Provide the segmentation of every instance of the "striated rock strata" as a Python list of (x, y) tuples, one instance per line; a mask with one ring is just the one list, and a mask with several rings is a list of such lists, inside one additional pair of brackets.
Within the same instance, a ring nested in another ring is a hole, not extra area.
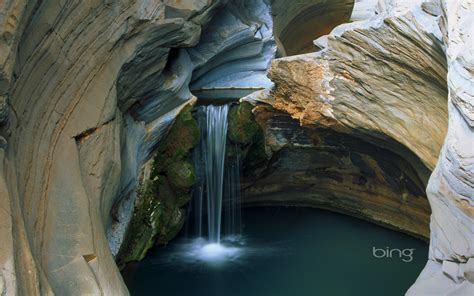
[(425, 268), (412, 288), (408, 291), (407, 295), (474, 295), (474, 289), (474, 53), (473, 49), (474, 41), (474, 1), (441, 1), (440, 6), (442, 13), (441, 27), (443, 32), (448, 62), (449, 110), (449, 129), (436, 167), (430, 179), (427, 191), (433, 214), (431, 218), (431, 234), (429, 260)]
[[(165, 242), (179, 230), (194, 174), (188, 158), (194, 142), (191, 136), (183, 154), (170, 145), (182, 120), (175, 121), (178, 115), (185, 116), (196, 99), (224, 99), (240, 97), (258, 89), (269, 88), (248, 97), (255, 107), (245, 104), (231, 108), (230, 137), (245, 158), (244, 201), (246, 205), (275, 204), (317, 206), (347, 213), (427, 238), (430, 207), (423, 191), (434, 168), (427, 190), (432, 211), (430, 260), (409, 295), (473, 295), (473, 160), (472, 1), (431, 1), (387, 0), (289, 1), (269, 0), (63, 1), (9, 0), (0, 2), (0, 235), (0, 295), (128, 295), (115, 261), (117, 253), (120, 263), (141, 258), (154, 241)], [(278, 48), (282, 56), (322, 49), (318, 52), (279, 59), (273, 63), (267, 80), (264, 73)]]
[(250, 96), (245, 99), (259, 103), (254, 112), (257, 119), (264, 129), (270, 161), (260, 175), (247, 178), (244, 190), (244, 201), (248, 204), (276, 204), (317, 206), (347, 213), (386, 225), (428, 239), (430, 210), (425, 191), (429, 176), (435, 165), (447, 127), (447, 109), (446, 64), (441, 34), (437, 24), (437, 17), (419, 8), (411, 9), (397, 5), (398, 9), (381, 10), (378, 17), (339, 26), (327, 35), (314, 42), (324, 49), (318, 52), (274, 60), (268, 74), (275, 84), (273, 88)]
[[(143, 227), (138, 244), (147, 249), (156, 239), (168, 240), (183, 222), (179, 208), (187, 201), (169, 194), (156, 194), (155, 176), (149, 169), (164, 138), (178, 114), (195, 98), (189, 89), (191, 83), (193, 90), (241, 88), (248, 92), (271, 85), (264, 74), (276, 51), (268, 1), (228, 1), (224, 0), (188, 1), (96, 1), (78, 2), (9, 0), (0, 3), (0, 153), (2, 166), (0, 176), (2, 216), (0, 232), (5, 239), (0, 252), (0, 288), (9, 295), (70, 294), (101, 294), (120, 295), (128, 293), (117, 268), (114, 258), (134, 236), (130, 237), (132, 216), (144, 210), (145, 219), (153, 224), (147, 201), (173, 199), (159, 224), (170, 228), (158, 231), (153, 225), (148, 235)], [(191, 168), (180, 160), (164, 176), (168, 179), (180, 178), (182, 172), (190, 172)], [(225, 90), (219, 97), (229, 96)], [(183, 184), (174, 183), (184, 191)], [(222, 80), (225, 75), (233, 79)], [(219, 18), (212, 18), (219, 11)]]
[[(109, 247), (106, 232), (109, 227), (109, 239), (119, 245), (123, 230), (113, 232), (110, 212), (113, 206), (123, 199), (133, 200), (142, 165), (149, 157), (181, 108), (192, 96), (187, 89), (186, 77), (190, 76), (184, 56), (168, 64), (171, 48), (194, 46), (199, 40), (202, 25), (206, 24), (223, 1), (26, 1), (17, 0), (1, 2), (1, 29), (0, 90), (3, 136), (8, 138), (8, 148), (2, 143), (1, 201), (2, 205), (2, 250), (0, 254), (3, 288), (8, 295), (76, 295), (117, 295), (128, 294)], [(10, 108), (8, 123), (4, 123), (4, 107), (5, 97)]]

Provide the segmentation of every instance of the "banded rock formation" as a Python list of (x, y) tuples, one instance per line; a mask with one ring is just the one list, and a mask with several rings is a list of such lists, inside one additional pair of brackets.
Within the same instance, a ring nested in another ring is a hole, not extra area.
[(269, 165), (261, 176), (249, 178), (244, 191), (245, 201), (250, 204), (299, 204), (330, 208), (393, 227), (427, 239), (429, 235), (429, 207), (424, 190), (431, 172), (434, 168), (447, 127), (447, 109), (446, 64), (437, 17), (419, 8), (409, 9), (400, 7), (380, 11), (377, 17), (339, 26), (328, 35), (315, 41), (323, 50), (313, 53), (274, 60), (268, 75), (275, 84), (274, 88), (250, 96), (246, 99), (266, 103), (257, 107), (255, 113), (265, 130), (271, 158)]
[[(246, 86), (245, 79), (259, 82), (249, 87), (263, 88), (270, 84), (264, 73), (276, 50), (271, 32), (272, 24), (267, 1), (240, 1), (226, 5), (229, 1), (92, 1), (87, 2), (29, 1), (12, 0), (0, 3), (1, 36), (0, 67), (0, 112), (2, 168), (0, 178), (2, 210), (0, 232), (5, 239), (0, 255), (2, 289), (9, 295), (69, 294), (104, 294), (117, 295), (128, 294), (112, 256), (119, 252), (131, 220), (143, 177), (159, 144), (182, 109), (196, 100), (189, 90), (190, 83), (199, 87), (221, 87)], [(234, 73), (232, 81), (219, 81), (218, 77)], [(220, 17), (212, 19), (217, 10), (221, 10)], [(248, 58), (239, 63), (242, 54)], [(221, 29), (216, 36), (215, 27)]]
[[(1, 28), (1, 96), (7, 99), (10, 110), (8, 124), (4, 124), (3, 135), (8, 138), (8, 147), (2, 155), (2, 207), (7, 214), (2, 214), (2, 249), (0, 254), (3, 277), (7, 295), (50, 295), (96, 294), (119, 295), (128, 293), (111, 253), (105, 231), (112, 222), (110, 215), (111, 208), (125, 193), (134, 191), (141, 164), (149, 155), (160, 135), (164, 133), (183, 104), (191, 98), (190, 92), (180, 92), (180, 67), (168, 68), (167, 63), (170, 47), (190, 47), (198, 42), (202, 25), (208, 22), (216, 8), (224, 3), (220, 1), (89, 1), (15, 1), (3, 1), (0, 18), (5, 26)], [(161, 99), (159, 107), (154, 102), (158, 92), (172, 94)], [(151, 116), (145, 116), (154, 109), (160, 109)], [(136, 113), (137, 104), (144, 106)]]
[(425, 268), (413, 287), (408, 291), (407, 295), (474, 295), (474, 136), (474, 53), (473, 49), (474, 41), (474, 1), (441, 1), (442, 18), (441, 27), (443, 31), (448, 62), (449, 110), (449, 129), (436, 168), (431, 176), (427, 190), (428, 196), (433, 213), (431, 219), (431, 235), (429, 259)]

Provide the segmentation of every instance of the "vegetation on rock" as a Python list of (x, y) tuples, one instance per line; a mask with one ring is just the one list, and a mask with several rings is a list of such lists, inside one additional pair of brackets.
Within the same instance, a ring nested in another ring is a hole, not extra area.
[(191, 114), (191, 106), (187, 106), (176, 119), (169, 133), (158, 148), (155, 156), (146, 167), (151, 171), (147, 177), (143, 172), (141, 183), (135, 204), (134, 214), (128, 229), (125, 240), (117, 257), (118, 266), (122, 267), (128, 262), (142, 260), (150, 248), (155, 244), (165, 244), (179, 233), (184, 223), (185, 211), (182, 207), (188, 203), (191, 197), (191, 188), (196, 180), (194, 168), (191, 158), (191, 150), (199, 142), (200, 134), (199, 129)]
[(250, 144), (260, 135), (259, 133), (261, 129), (257, 122), (254, 119), (252, 111), (253, 107), (249, 102), (243, 102), (234, 106), (233, 106), (229, 112), (229, 116), (228, 121), (229, 122), (228, 131), (229, 138), (234, 142), (245, 145)]
[[(255, 171), (256, 166), (257, 167), (267, 160), (267, 156), (265, 152), (265, 140), (262, 128), (257, 122), (252, 111), (254, 107), (248, 102), (241, 102), (231, 107), (228, 117), (228, 137), (230, 141), (236, 144), (240, 150), (241, 159), (244, 171)], [(237, 152), (231, 145), (228, 145), (227, 154), (233, 154)]]

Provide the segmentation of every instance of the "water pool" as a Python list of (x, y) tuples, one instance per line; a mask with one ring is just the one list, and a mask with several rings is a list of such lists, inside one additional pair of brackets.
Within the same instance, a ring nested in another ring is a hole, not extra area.
[(153, 249), (142, 262), (129, 264), (123, 272), (124, 279), (132, 295), (195, 296), (303, 296), (326, 295), (337, 296), (342, 295), (361, 296), (373, 295), (396, 296), (403, 295), (415, 280), (425, 264), (428, 252), (428, 245), (424, 242), (404, 234), (389, 230), (362, 220), (323, 210), (303, 208), (278, 208), (251, 208), (242, 210), (243, 236), (224, 238), (221, 245), (208, 244), (201, 239), (188, 239), (182, 235), (166, 246)]

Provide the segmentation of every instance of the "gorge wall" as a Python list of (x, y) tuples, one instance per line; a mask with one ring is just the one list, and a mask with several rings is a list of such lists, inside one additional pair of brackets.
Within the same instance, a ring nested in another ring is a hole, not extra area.
[(412, 288), (408, 291), (407, 295), (437, 294), (442, 295), (470, 295), (474, 293), (474, 172), (474, 84), (473, 80), (474, 70), (474, 3), (470, 1), (441, 1), (439, 8), (442, 13), (441, 26), (443, 30), (448, 66), (448, 74), (449, 98), (448, 102), (449, 118), (449, 128), (435, 169), (430, 179), (427, 189), (428, 196), (433, 213), (431, 219), (431, 234), (429, 260), (424, 270)]
[(225, 3), (218, 1), (2, 1), (1, 43), (2, 103), (6, 100), (9, 111), (8, 123), (4, 125), (3, 134), (8, 140), (8, 149), (2, 139), (3, 184), (2, 205), (2, 233), (7, 240), (3, 240), (1, 253), (2, 273), (8, 295), (50, 295), (98, 294), (115, 295), (128, 294), (109, 247), (106, 232), (112, 222), (111, 207), (124, 197), (133, 198), (141, 166), (182, 107), (192, 96), (187, 89), (188, 65), (185, 61), (168, 64), (171, 48), (194, 46), (199, 40), (201, 26), (208, 23), (215, 10)]
[(380, 11), (381, 16), (339, 26), (329, 34), (315, 41), (323, 50), (313, 53), (276, 59), (269, 70), (269, 77), (275, 83), (274, 87), (249, 96), (245, 99), (258, 103), (254, 114), (264, 129), (270, 159), (268, 167), (258, 176), (252, 175), (244, 184), (243, 201), (249, 204), (287, 204), (314, 205), (348, 213), (393, 227), (429, 239), (429, 207), (425, 192), (429, 176), (435, 165), (447, 129), (447, 115), (446, 60), (444, 55), (441, 32), (438, 28), (437, 19), (429, 10), (413, 9)]
[[(0, 237), (0, 295), (128, 295), (115, 261), (138, 260), (155, 241), (169, 240), (183, 222), (186, 199), (162, 192), (143, 200), (143, 193), (156, 176), (152, 169), (179, 125), (178, 115), (183, 115), (198, 99), (224, 99), (245, 97), (253, 106), (233, 108), (238, 118), (230, 134), (247, 152), (247, 165), (242, 185), (244, 205), (294, 205), (320, 207), (353, 215), (428, 239), (431, 208), (431, 255), (425, 270), (409, 293), (473, 294), (473, 181), (472, 104), (473, 100), (472, 1), (410, 1), (406, 0), (308, 1), (251, 0), (161, 1), (131, 0), (56, 1), (8, 0), (0, 3)], [(146, 207), (151, 199), (154, 208), (159, 202), (168, 202), (166, 231), (153, 224), (153, 211)], [(150, 222), (139, 232), (130, 227), (138, 216)], [(266, 78), (266, 73), (274, 56), (287, 56), (274, 61)], [(252, 135), (241, 134), (251, 125)], [(159, 174), (169, 176), (158, 168)]]

